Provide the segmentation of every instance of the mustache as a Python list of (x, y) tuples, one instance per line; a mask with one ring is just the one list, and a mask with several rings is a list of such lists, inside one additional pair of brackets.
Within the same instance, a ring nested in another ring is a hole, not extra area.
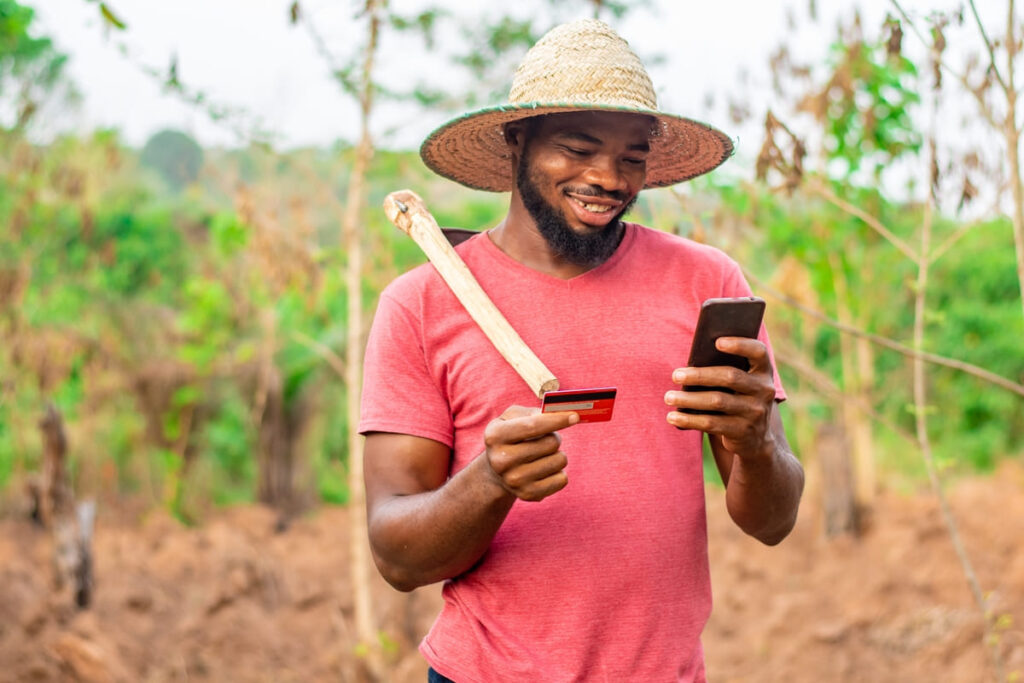
[(589, 185), (581, 185), (579, 186), (571, 186), (566, 188), (565, 192), (583, 196), (606, 198), (613, 199), (617, 201), (625, 201), (628, 197), (627, 193), (620, 191), (607, 191), (601, 188)]

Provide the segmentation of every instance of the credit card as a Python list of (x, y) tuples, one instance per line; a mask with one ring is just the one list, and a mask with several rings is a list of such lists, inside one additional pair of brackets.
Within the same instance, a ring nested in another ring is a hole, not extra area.
[(602, 387), (604, 388), (577, 389), (550, 391), (545, 393), (542, 400), (542, 412), (546, 413), (571, 411), (579, 414), (581, 423), (610, 421), (612, 416), (617, 389), (613, 387)]

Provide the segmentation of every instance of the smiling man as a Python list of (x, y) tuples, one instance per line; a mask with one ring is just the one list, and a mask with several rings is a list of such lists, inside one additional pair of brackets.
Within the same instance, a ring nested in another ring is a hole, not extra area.
[[(420, 150), (426, 164), (440, 174), (476, 189), (511, 192), (509, 211), (499, 224), (459, 245), (459, 254), (518, 333), (566, 387), (618, 387), (612, 421), (582, 424), (574, 412), (540, 413), (530, 389), (494, 349), (432, 267), (426, 264), (398, 278), (382, 294), (367, 348), (362, 416), (370, 541), (376, 563), (385, 579), (402, 591), (444, 580), (444, 610), (421, 645), (432, 681), (703, 681), (705, 677), (700, 635), (711, 609), (701, 442), (706, 433), (726, 490), (727, 509), (739, 527), (766, 544), (779, 543), (794, 525), (804, 477), (783, 433), (777, 406), (784, 398), (763, 328), (758, 339), (721, 338), (719, 349), (749, 359), (749, 373), (726, 367), (683, 368), (703, 300), (751, 294), (736, 263), (717, 250), (621, 220), (641, 189), (678, 183), (711, 170), (731, 155), (730, 139), (704, 124), (658, 111), (649, 77), (625, 41), (600, 22), (588, 20), (557, 27), (529, 51), (515, 77), (508, 104), (463, 116), (434, 132)], [(680, 392), (680, 384), (725, 387), (727, 391)], [(679, 407), (716, 413), (684, 414)]]
[[(510, 150), (518, 155), (516, 186), (508, 219), (491, 233), (492, 239), (508, 254), (512, 246), (502, 246), (506, 227), (533, 224), (544, 242), (530, 245), (517, 259), (524, 263), (532, 255), (555, 260), (540, 269), (564, 277), (572, 277), (604, 262), (614, 253), (622, 236), (623, 226), (619, 219), (632, 205), (644, 183), (646, 157), (650, 150), (649, 140), (655, 125), (654, 119), (634, 114), (586, 111), (533, 117), (506, 125), (505, 134)], [(592, 182), (599, 171), (590, 160), (601, 155), (612, 157), (611, 163), (622, 168)], [(546, 197), (541, 192), (551, 189), (556, 192)], [(587, 178), (580, 177), (580, 172), (589, 173)]]

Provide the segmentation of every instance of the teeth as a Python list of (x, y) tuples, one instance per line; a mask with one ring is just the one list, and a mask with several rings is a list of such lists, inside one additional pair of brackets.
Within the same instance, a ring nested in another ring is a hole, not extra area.
[(587, 203), (573, 197), (574, 200), (587, 210), (596, 213), (603, 213), (611, 210), (614, 207), (603, 205), (597, 204)]

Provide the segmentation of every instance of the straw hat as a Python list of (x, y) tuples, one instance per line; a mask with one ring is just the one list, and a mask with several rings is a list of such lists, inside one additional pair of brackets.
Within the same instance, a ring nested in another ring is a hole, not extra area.
[(718, 129), (690, 119), (658, 111), (653, 85), (640, 60), (621, 37), (602, 21), (588, 19), (561, 25), (551, 30), (529, 50), (515, 73), (507, 104), (472, 112), (438, 127), (424, 142), (419, 153), (428, 167), (438, 174), (473, 188), (491, 191), (509, 191), (515, 186), (511, 158), (503, 134), (504, 123), (544, 114), (588, 110), (624, 111), (650, 115), (659, 122), (647, 160), (646, 187), (661, 187), (684, 181), (712, 170), (732, 155), (732, 141)]

